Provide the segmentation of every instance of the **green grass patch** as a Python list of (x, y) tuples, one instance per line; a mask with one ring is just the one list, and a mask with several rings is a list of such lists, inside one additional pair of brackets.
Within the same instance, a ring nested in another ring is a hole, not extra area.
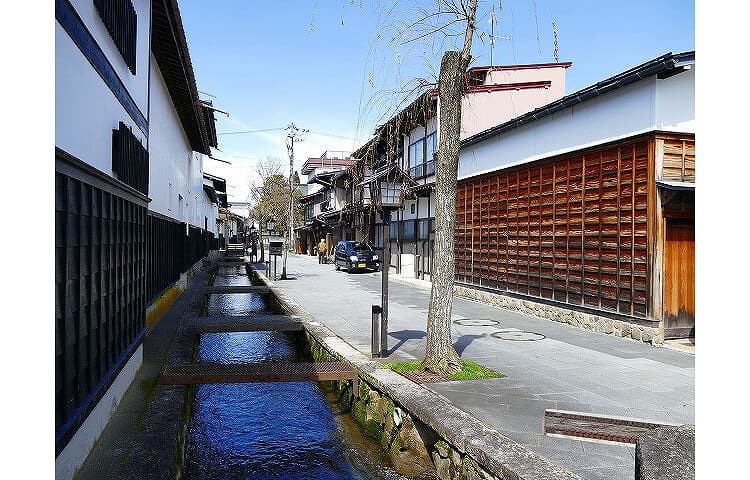
[[(482, 366), (469, 360), (461, 359), (462, 369), (450, 376), (450, 380), (467, 380), (491, 378), (503, 378), (503, 374)], [(418, 361), (389, 363), (383, 364), (383, 367), (393, 370), (399, 373), (404, 373), (418, 370), (421, 366), (422, 360), (416, 360)]]

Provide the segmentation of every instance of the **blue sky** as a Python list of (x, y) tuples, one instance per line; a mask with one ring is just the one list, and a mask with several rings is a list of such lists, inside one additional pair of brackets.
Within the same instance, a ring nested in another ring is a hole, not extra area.
[[(395, 31), (419, 18), (418, 7), (434, 12), (436, 0), (412, 1), (382, 0), (294, 0), (285, 2), (213, 0), (181, 0), (180, 7), (200, 92), (211, 94), (216, 105), (231, 112), (229, 118), (218, 115), (218, 132), (279, 128), (294, 120), (299, 126), (331, 136), (312, 133), (296, 148), (296, 168), (309, 156), (319, 155), (325, 150), (351, 150), (365, 142), (375, 126), (392, 113), (404, 93), (395, 93), (416, 77), (432, 79), (443, 50), (452, 46), (451, 40), (438, 35), (402, 44), (422, 32), (412, 27), (394, 42)], [(498, 39), (494, 49), (494, 65), (553, 62), (552, 18), (557, 23), (560, 61), (574, 62), (567, 71), (566, 94), (669, 51), (677, 52), (694, 49), (694, 2), (690, 0), (633, 0), (626, 2), (586, 0), (480, 0), (479, 27), (489, 33), (489, 12), (494, 5), (497, 16), (496, 35), (510, 36), (510, 40)], [(206, 170), (228, 177), (235, 200), (243, 196), (256, 159), (274, 155), (288, 162), (281, 130), (254, 134), (218, 136), (221, 150), (216, 156), (233, 161), (233, 166), (207, 161)], [(474, 65), (489, 65), (489, 46), (486, 38), (476, 38), (473, 45)]]

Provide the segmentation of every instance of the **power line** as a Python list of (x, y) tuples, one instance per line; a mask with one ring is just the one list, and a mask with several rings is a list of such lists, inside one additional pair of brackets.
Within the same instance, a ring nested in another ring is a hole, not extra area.
[(318, 131), (314, 130), (308, 130), (308, 132), (319, 135), (330, 137), (343, 139), (348, 140), (353, 140), (353, 138), (340, 135), (323, 132)]
[(283, 127), (275, 128), (255, 130), (240, 131), (228, 132), (222, 132), (216, 134), (218, 135), (225, 135), (244, 134), (257, 133), (273, 131), (278, 131), (285, 130), (284, 126)]
[[(274, 131), (280, 131), (288, 129), (288, 127), (284, 128), (280, 127), (276, 128), (243, 131), (223, 132), (217, 133), (217, 135), (224, 135), (247, 134), (258, 133)], [(354, 138), (320, 131), (312, 130), (306, 130), (307, 132), (319, 135), (347, 140), (351, 140)]]
[(540, 55), (540, 57), (542, 52), (541, 47), (539, 28), (539, 24), (538, 19), (536, 5), (536, 0), (531, 0), (532, 8), (535, 19), (537, 40), (538, 50)]

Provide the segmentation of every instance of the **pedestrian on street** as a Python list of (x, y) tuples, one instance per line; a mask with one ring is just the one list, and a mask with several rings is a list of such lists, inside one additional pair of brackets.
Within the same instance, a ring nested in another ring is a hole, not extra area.
[(321, 264), (326, 263), (325, 259), (327, 252), (327, 247), (326, 243), (324, 239), (321, 239), (317, 247), (318, 248), (319, 264)]

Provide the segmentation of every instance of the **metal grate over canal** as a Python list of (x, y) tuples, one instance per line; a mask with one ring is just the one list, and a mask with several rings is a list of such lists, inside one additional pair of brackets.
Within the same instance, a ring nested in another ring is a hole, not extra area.
[[(382, 453), (365, 439), (346, 414), (334, 414), (328, 399), (318, 383), (309, 381), (294, 381), (282, 383), (217, 383), (197, 385), (185, 446), (185, 479), (214, 479), (362, 479), (393, 480), (404, 478), (391, 469)], [(194, 364), (177, 366), (176, 373), (189, 374), (191, 369), (210, 368), (251, 372), (254, 368), (269, 372), (269, 364), (281, 371), (298, 362), (302, 369), (331, 369), (332, 365), (312, 367), (301, 345), (299, 332), (254, 331), (248, 332), (200, 333)], [(211, 294), (206, 304), (205, 314), (216, 318), (220, 316), (242, 316), (246, 323), (252, 315), (269, 316), (263, 296), (255, 293)], [(248, 285), (244, 279), (233, 280), (226, 272), (215, 278), (223, 285)]]

